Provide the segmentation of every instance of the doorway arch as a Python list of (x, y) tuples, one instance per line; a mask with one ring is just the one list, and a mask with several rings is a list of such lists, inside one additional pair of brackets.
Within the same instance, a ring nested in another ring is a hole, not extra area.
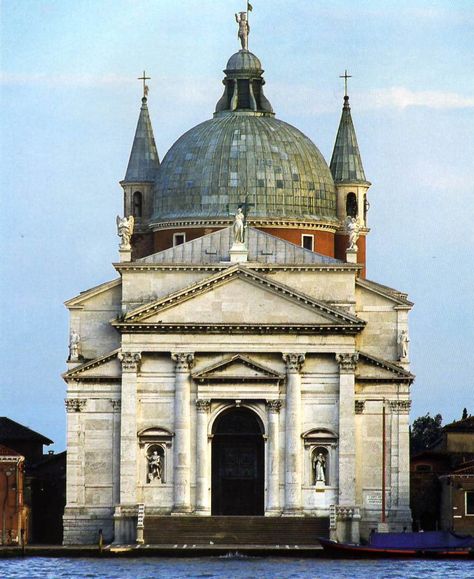
[(212, 515), (228, 515), (235, 516), (264, 515), (264, 429), (259, 417), (251, 410), (247, 408), (236, 407), (225, 411), (217, 417), (213, 427), (212, 450)]

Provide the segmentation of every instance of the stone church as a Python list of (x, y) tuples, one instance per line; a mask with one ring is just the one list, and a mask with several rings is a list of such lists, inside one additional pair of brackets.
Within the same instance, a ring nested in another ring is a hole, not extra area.
[(375, 528), (398, 531), (411, 525), (409, 502), (409, 424), (410, 390), (408, 314), (412, 306), (406, 294), (366, 278), (366, 249), (369, 182), (364, 172), (346, 92), (330, 165), (305, 133), (277, 118), (265, 95), (262, 63), (248, 48), (240, 23), (242, 48), (230, 57), (224, 70), (223, 91), (212, 117), (180, 136), (160, 162), (148, 110), (146, 85), (127, 169), (123, 180), (124, 218), (116, 218), (120, 240), (117, 278), (88, 290), (65, 302), (70, 312), (70, 353), (64, 378), (67, 384), (67, 502), (64, 518), (65, 544), (93, 543), (102, 528), (106, 540), (118, 543), (154, 543), (153, 521), (158, 519), (172, 531), (172, 521), (224, 518), (231, 531), (234, 522), (259, 518), (285, 530), (296, 520), (322, 521), (333, 538), (357, 540)]

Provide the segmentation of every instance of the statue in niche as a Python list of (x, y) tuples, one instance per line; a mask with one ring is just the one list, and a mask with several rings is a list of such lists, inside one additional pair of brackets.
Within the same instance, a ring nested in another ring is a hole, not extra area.
[(317, 449), (319, 450), (314, 452), (312, 461), (313, 475), (314, 483), (316, 484), (321, 483), (326, 484), (326, 457), (323, 453), (321, 449)]
[(406, 330), (402, 330), (400, 334), (399, 341), (399, 352), (400, 360), (406, 360), (408, 357), (408, 348), (410, 340), (409, 339), (408, 333)]
[(125, 250), (130, 250), (131, 248), (130, 242), (134, 227), (134, 217), (132, 216), (122, 218), (118, 216), (116, 217), (117, 231), (117, 235), (121, 238), (120, 249)]
[(235, 216), (234, 220), (233, 229), (234, 243), (238, 243), (243, 244), (244, 242), (244, 222), (245, 216), (243, 212), (241, 207), (239, 207)]
[(250, 30), (248, 19), (247, 12), (240, 12), (235, 14), (235, 19), (239, 26), (238, 37), (241, 43), (242, 50), (248, 50), (248, 37)]
[(70, 335), (69, 352), (69, 361), (78, 361), (80, 357), (80, 341), (81, 339), (79, 334), (73, 329)]
[(356, 243), (359, 237), (359, 225), (357, 219), (354, 217), (347, 216), (345, 224), (346, 231), (348, 234), (349, 239), (348, 240), (348, 250), (357, 250), (357, 246)]
[(147, 455), (148, 467), (148, 475), (147, 473), (148, 482), (152, 482), (153, 480), (157, 480), (163, 483), (163, 466), (162, 457), (155, 448), (152, 452)]

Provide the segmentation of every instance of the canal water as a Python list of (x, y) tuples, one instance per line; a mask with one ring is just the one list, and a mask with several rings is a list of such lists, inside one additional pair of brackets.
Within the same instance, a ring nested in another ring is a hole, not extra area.
[(427, 578), (442, 579), (474, 579), (474, 561), (390, 560), (368, 560), (364, 561), (284, 558), (257, 558), (227, 555), (219, 557), (187, 558), (108, 559), (76, 558), (58, 558), (34, 557), (0, 560), (0, 575), (1, 579), (20, 578), (30, 579), (37, 578), (89, 578), (112, 579), (130, 578), (137, 579), (172, 579), (189, 578), (212, 579), (352, 579), (423, 579)]

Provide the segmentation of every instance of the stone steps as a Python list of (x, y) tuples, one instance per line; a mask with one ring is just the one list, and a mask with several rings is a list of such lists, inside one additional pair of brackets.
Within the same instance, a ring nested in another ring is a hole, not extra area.
[(156, 545), (165, 544), (184, 544), (207, 545), (211, 544), (254, 545), (313, 545), (317, 543), (317, 537), (329, 537), (329, 518), (301, 517), (219, 516), (204, 517), (198, 516), (145, 516), (144, 527), (144, 540), (146, 544)]

